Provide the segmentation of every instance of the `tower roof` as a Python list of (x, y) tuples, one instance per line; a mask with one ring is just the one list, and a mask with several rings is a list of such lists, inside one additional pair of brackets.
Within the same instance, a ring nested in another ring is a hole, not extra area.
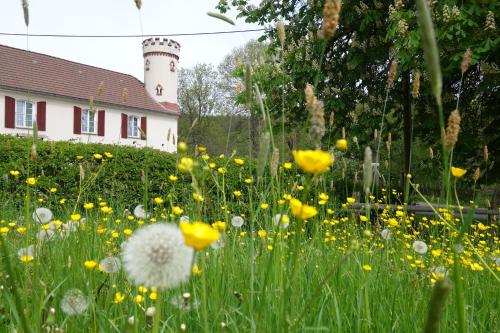
[[(15, 89), (78, 99), (87, 101), (92, 97), (94, 101), (113, 105), (178, 115), (179, 111), (177, 105), (173, 103), (165, 105), (156, 102), (147, 92), (142, 82), (130, 75), (79, 63), (47, 55), (6, 46), (0, 44), (0, 87)], [(101, 82), (104, 82), (102, 93), (99, 97), (98, 92)], [(125, 88), (128, 96), (124, 101), (123, 94)]]

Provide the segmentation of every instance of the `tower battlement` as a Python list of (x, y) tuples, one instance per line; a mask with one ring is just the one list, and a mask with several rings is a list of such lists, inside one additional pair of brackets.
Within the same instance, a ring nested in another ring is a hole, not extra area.
[(146, 39), (142, 42), (143, 46), (143, 52), (145, 56), (149, 54), (153, 54), (158, 52), (162, 53), (166, 53), (173, 56), (177, 58), (179, 57), (180, 49), (180, 44), (172, 39), (156, 37), (153, 37)]

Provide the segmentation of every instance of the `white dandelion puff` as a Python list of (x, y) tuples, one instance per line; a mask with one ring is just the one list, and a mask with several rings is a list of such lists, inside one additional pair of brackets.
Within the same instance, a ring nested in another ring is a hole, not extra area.
[(218, 240), (211, 244), (211, 247), (216, 250), (224, 247), (224, 240), (221, 238), (218, 239)]
[(289, 219), (288, 215), (276, 214), (273, 219), (274, 225), (275, 226), (279, 226), (283, 228), (283, 229), (287, 229), (289, 225)]
[(412, 247), (414, 251), (420, 254), (426, 254), (428, 250), (428, 247), (426, 243), (422, 241), (418, 240), (417, 240), (413, 243)]
[(185, 245), (184, 237), (182, 235), (179, 228), (173, 224), (163, 224), (157, 223), (137, 230), (125, 244), (123, 248), (122, 256), (123, 264), (129, 278), (137, 285), (143, 285), (147, 287), (155, 286), (158, 288), (173, 288), (189, 278), (191, 271), (191, 263), (193, 256), (193, 249)]
[(115, 273), (119, 271), (121, 267), (121, 263), (120, 259), (114, 256), (108, 256), (100, 261), (100, 266), (103, 272), (108, 273)]
[(183, 293), (185, 294), (173, 296), (171, 300), (171, 304), (179, 310), (188, 311), (194, 310), (198, 308), (200, 304), (198, 301), (190, 299), (191, 295), (188, 293)]
[(393, 235), (392, 236), (392, 232), (388, 229), (385, 229), (381, 231), (381, 236), (382, 238), (388, 240), (386, 239), (391, 239)]
[(145, 219), (149, 218), (150, 215), (146, 213), (146, 212), (143, 205), (137, 205), (134, 209), (133, 213), (136, 218), (141, 219)]
[(40, 207), (35, 210), (32, 215), (33, 220), (41, 224), (44, 224), (50, 222), (53, 216), (53, 215), (50, 209), (44, 207)]
[(61, 301), (60, 306), (62, 311), (69, 316), (83, 314), (89, 306), (89, 300), (87, 296), (83, 292), (78, 289), (69, 289), (65, 294)]
[(455, 252), (460, 254), (464, 252), (465, 249), (463, 245), (461, 244), (455, 244), (454, 247)]
[(41, 241), (50, 241), (54, 239), (55, 238), (55, 234), (54, 230), (50, 229), (44, 230), (40, 230), (37, 234), (37, 239)]
[(448, 275), (448, 269), (442, 266), (433, 266), (430, 271), (436, 275), (439, 276), (447, 277)]
[(231, 225), (234, 227), (241, 228), (244, 223), (244, 219), (240, 216), (234, 216), (231, 220)]
[(19, 249), (17, 253), (19, 259), (20, 258), (25, 257), (29, 257), (34, 258), (34, 246), (32, 245), (30, 245), (27, 247)]
[(148, 317), (154, 317), (154, 315), (156, 312), (156, 308), (153, 306), (146, 308), (145, 315)]
[(60, 235), (63, 238), (67, 237), (70, 234), (77, 231), (79, 227), (79, 222), (77, 221), (69, 221), (66, 223), (62, 224), (62, 229)]

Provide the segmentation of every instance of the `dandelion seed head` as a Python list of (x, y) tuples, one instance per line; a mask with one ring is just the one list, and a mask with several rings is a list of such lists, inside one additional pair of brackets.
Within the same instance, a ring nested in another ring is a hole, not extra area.
[(134, 209), (133, 213), (136, 218), (141, 219), (145, 219), (149, 218), (149, 214), (147, 214), (145, 210), (143, 205), (137, 205)]
[(143, 285), (147, 287), (155, 286), (159, 288), (173, 288), (189, 278), (191, 270), (191, 262), (193, 254), (192, 248), (186, 246), (182, 234), (177, 226), (172, 224), (154, 224), (137, 230), (125, 244), (123, 248), (122, 256), (123, 264), (129, 278), (137, 285)]
[(382, 238), (388, 240), (386, 239), (391, 239), (393, 235), (392, 236), (392, 232), (388, 229), (385, 229), (381, 231), (381, 236)]
[(240, 216), (234, 216), (231, 220), (231, 225), (234, 227), (241, 228), (244, 223), (244, 219)]
[(274, 225), (274, 226), (278, 226), (284, 229), (287, 229), (289, 225), (289, 219), (288, 215), (276, 214), (273, 219)]
[(48, 230), (40, 230), (37, 234), (37, 239), (41, 241), (49, 241), (54, 239), (55, 238), (55, 234), (54, 230), (50, 229), (46, 229)]
[(422, 241), (418, 240), (417, 240), (413, 243), (412, 247), (414, 251), (420, 254), (426, 254), (428, 250), (428, 247), (426, 243)]
[(40, 207), (35, 210), (32, 215), (33, 220), (41, 224), (45, 224), (51, 221), (53, 215), (50, 209), (44, 207)]
[(100, 261), (100, 266), (103, 272), (108, 273), (115, 273), (119, 271), (121, 267), (121, 263), (120, 259), (114, 256), (108, 256)]
[(29, 247), (22, 248), (18, 250), (17, 254), (18, 258), (27, 257), (34, 257), (34, 246), (32, 245), (27, 246)]
[(89, 302), (88, 298), (81, 290), (77, 289), (69, 289), (65, 294), (61, 301), (60, 306), (62, 311), (66, 314), (70, 316), (83, 314), (89, 306)]

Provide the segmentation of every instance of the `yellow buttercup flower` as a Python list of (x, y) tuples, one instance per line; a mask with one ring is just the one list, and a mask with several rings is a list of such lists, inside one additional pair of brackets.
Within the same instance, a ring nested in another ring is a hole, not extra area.
[(16, 170), (11, 170), (10, 172), (10, 176), (11, 175), (15, 177), (18, 177), (20, 174), (20, 172)]
[(208, 224), (199, 222), (190, 223), (184, 222), (180, 224), (180, 228), (185, 240), (186, 245), (190, 246), (196, 250), (202, 250), (206, 249), (209, 245), (218, 240), (220, 236), (219, 232), (214, 228)]
[(333, 155), (329, 152), (318, 150), (293, 150), (293, 156), (299, 168), (307, 173), (318, 174), (325, 172), (333, 164), (334, 160)]
[(192, 268), (192, 273), (194, 276), (201, 275), (202, 271), (199, 267), (200, 266), (194, 265)]
[(342, 151), (346, 151), (348, 147), (348, 141), (345, 139), (340, 139), (336, 141), (336, 147), (337, 149)]
[(288, 162), (285, 162), (283, 165), (284, 168), (288, 170), (292, 169), (292, 163)]
[(179, 142), (177, 146), (177, 150), (180, 152), (186, 152), (188, 148), (187, 144), (184, 142)]
[(189, 173), (192, 171), (194, 162), (193, 161), (191, 158), (187, 157), (182, 157), (184, 158), (181, 158), (180, 162), (177, 167), (178, 167), (178, 170), (184, 173)]
[(32, 177), (30, 177), (26, 179), (26, 182), (27, 184), (32, 186), (36, 184), (37, 182), (36, 178)]
[(20, 257), (20, 261), (24, 263), (28, 263), (32, 261), (33, 261), (34, 257), (33, 256), (25, 255)]
[(84, 264), (85, 268), (90, 269), (90, 270), (96, 268), (97, 264), (98, 265), (96, 261), (92, 260), (88, 260), (84, 262)]
[(164, 203), (164, 199), (163, 199), (160, 197), (155, 197), (154, 200), (155, 204), (156, 204), (160, 205)]
[(370, 265), (366, 264), (362, 266), (362, 269), (367, 272), (369, 272), (373, 269), (372, 268)]
[(104, 155), (108, 158), (110, 159), (114, 157), (113, 156), (110, 152), (105, 152)]
[(72, 221), (79, 221), (81, 219), (81, 215), (79, 214), (71, 214), (70, 218), (71, 218)]
[(170, 175), (169, 178), (170, 181), (174, 182), (178, 180), (178, 177), (174, 175)]
[(83, 207), (88, 210), (93, 208), (94, 206), (94, 204), (92, 203), (85, 203)]
[(173, 206), (172, 208), (172, 212), (173, 214), (178, 216), (182, 214), (184, 212), (183, 209), (178, 206)]
[(304, 220), (308, 219), (317, 215), (317, 211), (315, 207), (304, 204), (297, 199), (296, 200), (295, 198), (290, 200), (290, 207), (293, 215), (298, 218), (302, 220)]
[(466, 174), (467, 170), (465, 169), (460, 168), (451, 166), (451, 172), (454, 177), (459, 178), (463, 177)]
[(114, 304), (118, 304), (122, 302), (125, 298), (125, 295), (124, 294), (120, 292), (116, 292), (114, 298), (113, 302)]
[(236, 165), (240, 166), (244, 165), (245, 161), (244, 160), (239, 158), (235, 158), (234, 161)]
[(103, 159), (101, 158), (104, 156), (100, 155), (102, 154), (96, 153), (92, 155), (94, 156), (93, 157), (97, 160)]

